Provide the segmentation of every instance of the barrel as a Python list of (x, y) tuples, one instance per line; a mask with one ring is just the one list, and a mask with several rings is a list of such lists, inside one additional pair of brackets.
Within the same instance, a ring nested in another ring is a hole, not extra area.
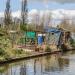
[(43, 42), (43, 35), (42, 34), (38, 34), (38, 45), (41, 45)]

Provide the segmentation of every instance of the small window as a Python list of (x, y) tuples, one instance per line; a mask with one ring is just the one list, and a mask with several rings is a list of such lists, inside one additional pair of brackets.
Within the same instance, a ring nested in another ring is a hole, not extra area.
[(54, 35), (54, 33), (51, 34)]

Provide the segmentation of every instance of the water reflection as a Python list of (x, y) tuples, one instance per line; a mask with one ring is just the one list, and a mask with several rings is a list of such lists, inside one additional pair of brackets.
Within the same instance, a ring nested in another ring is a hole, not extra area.
[(6, 66), (1, 66), (0, 69), (0, 73), (4, 73), (6, 70), (7, 72), (7, 70), (9, 66), (10, 65), (4, 65)]
[(11, 64), (3, 66), (0, 66), (0, 75), (51, 75), (49, 74), (54, 75), (59, 75), (57, 74), (63, 75), (64, 72), (64, 75), (69, 75), (65, 72), (69, 72), (68, 71), (70, 67), (70, 61), (72, 63), (69, 59), (65, 58), (60, 58), (63, 57), (59, 54), (55, 54), (53, 55), (42, 57), (37, 58), (24, 61), (18, 62)]
[(45, 63), (44, 67), (45, 65), (44, 69), (45, 67), (44, 72), (50, 72), (59, 71), (64, 69), (65, 66), (66, 68), (69, 64), (69, 59), (63, 59), (61, 58), (57, 55), (51, 55), (50, 57), (46, 57), (45, 59)]

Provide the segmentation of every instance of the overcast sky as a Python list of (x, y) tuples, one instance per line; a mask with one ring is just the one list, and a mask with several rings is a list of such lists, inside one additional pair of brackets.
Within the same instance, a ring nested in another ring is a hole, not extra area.
[(75, 1), (75, 0), (27, 0), (31, 2), (33, 1), (37, 1), (40, 2), (38, 1), (42, 2), (46, 1), (47, 2), (52, 2), (63, 3), (74, 3)]
[[(53, 10), (53, 14), (55, 18), (61, 18), (62, 16), (61, 17), (62, 13), (61, 12), (65, 13), (69, 15), (75, 16), (75, 0), (28, 0), (28, 7), (29, 13), (35, 13), (36, 10), (36, 12), (40, 10), (41, 11), (45, 12), (45, 10), (51, 10), (49, 11)], [(11, 0), (11, 9), (13, 17), (20, 17), (20, 15), (21, 11), (20, 13), (21, 7), (21, 1), (23, 0)], [(4, 15), (5, 5), (7, 0), (0, 0), (0, 17), (3, 17)], [(34, 12), (34, 10), (35, 10), (35, 11)]]

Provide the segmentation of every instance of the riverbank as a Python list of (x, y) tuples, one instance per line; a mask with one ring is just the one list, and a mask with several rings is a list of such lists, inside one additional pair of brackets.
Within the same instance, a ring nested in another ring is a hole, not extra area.
[[(37, 57), (46, 56), (46, 55), (56, 54), (64, 51), (58, 50), (58, 51), (53, 51), (53, 52), (33, 52), (33, 51), (31, 51), (29, 52), (30, 54), (27, 55), (24, 55), (22, 57), (19, 57), (20, 56), (12, 58), (5, 60), (0, 61), (0, 65), (4, 65), (4, 64), (13, 63), (13, 62), (17, 62), (22, 60), (29, 60), (29, 59), (32, 59)], [(70, 49), (65, 51), (66, 53), (67, 51), (74, 51), (75, 49)], [(28, 52), (27, 53), (28, 53)]]
[(22, 60), (26, 60), (31, 59), (37, 57), (48, 55), (52, 54), (56, 54), (62, 51), (55, 51), (53, 52), (39, 52), (41, 53), (37, 52), (39, 53), (33, 53), (32, 55), (24, 56), (26, 57), (22, 56), (24, 57), (18, 57), (6, 60), (2, 61), (0, 61), (0, 65), (5, 64), (16, 62)]
[[(5, 74), (10, 75), (24, 75), (22, 74), (29, 75), (36, 75), (34, 74), (40, 75), (49, 74), (53, 75), (57, 74), (58, 75), (63, 75), (61, 74), (66, 75), (72, 74), (70, 75), (75, 75), (74, 72), (75, 74), (74, 70), (75, 72), (75, 66), (74, 62), (75, 58), (75, 51), (70, 50), (72, 51), (67, 51), (67, 52), (62, 54), (62, 52), (58, 52), (57, 54), (53, 54), (44, 56), (38, 57), (32, 59), (32, 58), (27, 60), (23, 60), (11, 63), (7, 63), (7, 64), (0, 65), (0, 75), (7, 75)], [(69, 71), (71, 72), (66, 72), (69, 70), (67, 69), (71, 69)]]

